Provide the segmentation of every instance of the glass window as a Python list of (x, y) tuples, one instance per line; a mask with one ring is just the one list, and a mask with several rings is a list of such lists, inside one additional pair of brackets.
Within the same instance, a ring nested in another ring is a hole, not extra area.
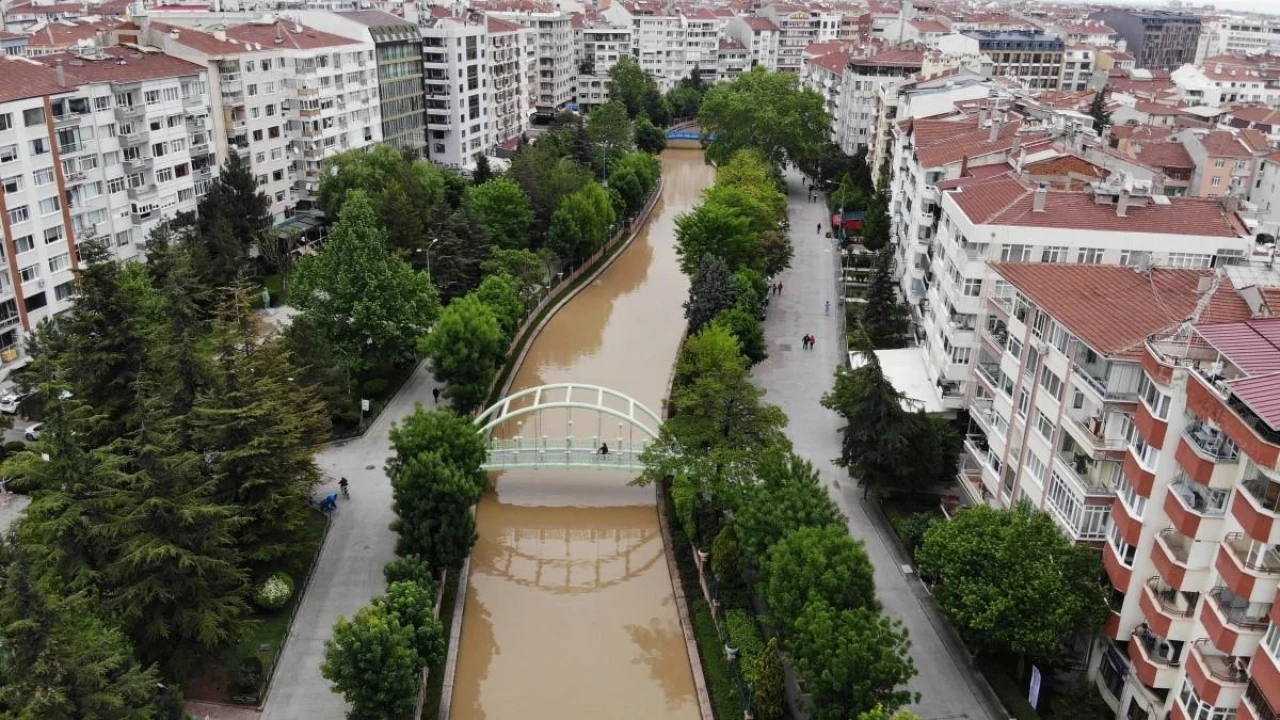
[(57, 285), (54, 289), (55, 299), (59, 301), (64, 301), (75, 297), (76, 293), (74, 281), (68, 281)]
[(29, 220), (30, 215), (28, 206), (24, 205), (9, 209), (8, 212), (10, 223), (13, 224)]
[(0, 183), (3, 185), (3, 189), (5, 194), (15, 193), (19, 191), (23, 188), (23, 176), (19, 175), (15, 175), (3, 179)]
[(45, 118), (43, 106), (24, 110), (23, 114), (25, 126), (30, 127), (45, 124)]
[(45, 215), (57, 212), (61, 209), (60, 199), (56, 196), (51, 197), (40, 200), (39, 204), (39, 208), (42, 215)]
[(48, 260), (49, 269), (51, 273), (55, 273), (70, 268), (70, 258), (69, 253), (60, 253), (62, 254), (56, 255)]
[(14, 242), (17, 254), (22, 254), (35, 248), (35, 244), (33, 236), (29, 234), (16, 238)]

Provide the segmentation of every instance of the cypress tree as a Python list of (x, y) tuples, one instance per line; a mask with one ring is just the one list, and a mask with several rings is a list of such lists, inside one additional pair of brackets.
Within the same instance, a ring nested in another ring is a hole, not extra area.
[(908, 328), (907, 311), (898, 298), (896, 284), (893, 278), (892, 259), (892, 248), (884, 248), (877, 254), (867, 293), (863, 313), (863, 329), (875, 349), (899, 347)]

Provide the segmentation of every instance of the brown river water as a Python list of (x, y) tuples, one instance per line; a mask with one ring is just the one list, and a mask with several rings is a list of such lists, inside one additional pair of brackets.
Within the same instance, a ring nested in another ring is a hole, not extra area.
[[(494, 488), (477, 507), (479, 540), (473, 552), (451, 712), (451, 720), (587, 720), (696, 719), (698, 714), (689, 661), (679, 624), (657, 519), (654, 489), (629, 487), (624, 473), (548, 468), (494, 473)], [(625, 393), (658, 412), (679, 344), (688, 282), (678, 269), (674, 248), (675, 217), (691, 208), (715, 177), (700, 151), (672, 149), (662, 153), (664, 192), (642, 233), (598, 279), (561, 309), (535, 340), (512, 385), (511, 392), (550, 383), (577, 382), (599, 385)], [(580, 436), (617, 435), (617, 420), (598, 421), (596, 413), (576, 409), (573, 416)], [(546, 412), (541, 420), (545, 435), (563, 435), (565, 417)]]

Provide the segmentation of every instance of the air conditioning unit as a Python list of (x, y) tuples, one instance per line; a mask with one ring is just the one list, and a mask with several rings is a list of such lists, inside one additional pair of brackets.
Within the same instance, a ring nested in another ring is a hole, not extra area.
[(40, 288), (45, 288), (46, 286), (46, 281), (47, 280), (41, 279), (37, 281), (37, 287)]

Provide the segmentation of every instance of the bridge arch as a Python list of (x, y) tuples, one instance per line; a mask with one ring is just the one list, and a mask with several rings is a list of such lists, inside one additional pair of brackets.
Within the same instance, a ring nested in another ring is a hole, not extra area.
[[(529, 388), (505, 397), (484, 410), (474, 420), (478, 432), (487, 438), (489, 453), (486, 469), (498, 469), (549, 465), (637, 471), (643, 468), (638, 455), (657, 437), (663, 420), (654, 411), (641, 402), (623, 393), (602, 386), (578, 383), (556, 383)], [(574, 409), (587, 411), (597, 415), (597, 433), (590, 436), (575, 437), (572, 415)], [(541, 421), (544, 410), (566, 410), (564, 433), (554, 432)], [(493, 429), (513, 420), (520, 423), (521, 430), (512, 438), (494, 438)], [(617, 437), (606, 437), (601, 419), (607, 416), (619, 420)], [(531, 416), (536, 420), (533, 436), (524, 436), (523, 419)], [(608, 454), (598, 452), (606, 444)]]

